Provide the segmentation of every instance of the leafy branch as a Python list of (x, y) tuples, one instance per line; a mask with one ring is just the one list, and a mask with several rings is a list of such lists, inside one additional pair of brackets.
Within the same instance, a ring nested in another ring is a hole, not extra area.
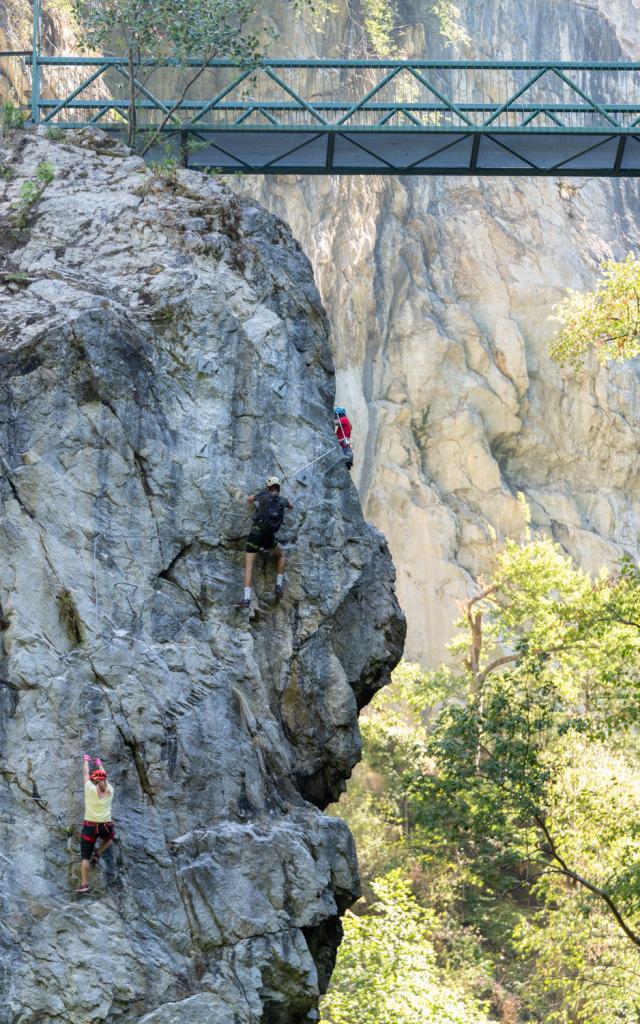
[(601, 277), (592, 290), (585, 292), (569, 291), (566, 296), (554, 309), (554, 319), (561, 325), (549, 348), (552, 358), (562, 365), (567, 364), (579, 369), (583, 366), (588, 356), (593, 354), (602, 366), (610, 361), (625, 361), (640, 354), (640, 259), (631, 252), (622, 262), (606, 261), (601, 264)]
[(628, 939), (635, 945), (640, 947), (640, 933), (636, 931), (629, 925), (613, 898), (603, 889), (587, 879), (578, 872), (570, 868), (565, 860), (559, 852), (557, 845), (542, 815), (535, 815), (534, 819), (537, 825), (543, 833), (547, 842), (550, 853), (559, 866), (559, 870), (563, 875), (581, 886), (604, 902), (611, 912), (614, 918)]

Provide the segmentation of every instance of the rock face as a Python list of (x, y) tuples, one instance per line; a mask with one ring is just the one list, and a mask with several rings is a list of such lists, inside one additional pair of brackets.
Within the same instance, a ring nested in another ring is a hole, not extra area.
[[(356, 708), (384, 683), (402, 650), (404, 622), (395, 597), (393, 566), (383, 536), (364, 522), (356, 492), (342, 463), (327, 472), (327, 459), (296, 478), (290, 475), (330, 447), (334, 373), (325, 318), (307, 260), (282, 223), (203, 176), (184, 171), (165, 182), (98, 132), (53, 143), (44, 134), (19, 132), (3, 142), (1, 309), (0, 734), (0, 864), (2, 979), (1, 1021), (8, 1023), (289, 1024), (315, 1020), (318, 993), (327, 983), (340, 932), (339, 917), (359, 887), (352, 840), (344, 824), (318, 810), (337, 796), (360, 752)], [(286, 596), (278, 607), (272, 603), (273, 564), (261, 564), (256, 578), (259, 610), (248, 620), (233, 608), (241, 592), (246, 493), (255, 492), (273, 471), (289, 479), (283, 490), (295, 503), (281, 534), (289, 557)], [(119, 840), (91, 876), (92, 895), (77, 901), (82, 751), (102, 755), (116, 788), (114, 814)], [(45, 161), (56, 175), (35, 203), (20, 206), (20, 189)]]
[[(77, 33), (71, 11), (70, 5), (56, 3), (56, 0), (50, 4), (45, 1), (41, 6), (41, 43), (44, 53), (74, 53), (77, 46)], [(0, 10), (0, 51), (30, 51), (32, 46), (33, 30), (32, 5), (20, 0), (3, 0)], [(4, 77), (16, 91), (21, 101), (28, 98), (29, 83), (25, 80), (16, 83), (13, 75), (15, 68), (14, 62), (8, 60), (0, 63), (0, 83)], [(3, 88), (3, 95), (7, 94)]]
[[(591, 288), (602, 260), (640, 248), (637, 180), (544, 179), (306, 178), (238, 179), (234, 186), (256, 197), (288, 222), (310, 257), (330, 320), (337, 368), (337, 395), (354, 419), (355, 475), (366, 514), (387, 535), (399, 575), (399, 597), (408, 617), (407, 654), (433, 666), (444, 657), (458, 602), (470, 591), (472, 575), (490, 572), (497, 547), (506, 536), (521, 537), (524, 521), (518, 491), (525, 495), (535, 527), (548, 531), (585, 567), (595, 571), (627, 551), (637, 558), (640, 520), (640, 364), (586, 371), (581, 379), (556, 367), (548, 358), (547, 343), (555, 328), (548, 316), (566, 288)], [(584, 3), (580, 0), (456, 0), (469, 43), (447, 48), (437, 30), (431, 0), (406, 0), (398, 5), (398, 38), (408, 56), (499, 59), (640, 60), (640, 0)], [(346, 56), (353, 41), (353, 20), (342, 2), (326, 33), (286, 27), (286, 55)]]

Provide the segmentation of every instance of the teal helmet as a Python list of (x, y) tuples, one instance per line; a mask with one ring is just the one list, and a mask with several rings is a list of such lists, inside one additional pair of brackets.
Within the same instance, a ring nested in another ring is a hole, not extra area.
[(339, 416), (346, 416), (346, 409), (338, 406), (339, 407), (334, 407), (334, 415)]

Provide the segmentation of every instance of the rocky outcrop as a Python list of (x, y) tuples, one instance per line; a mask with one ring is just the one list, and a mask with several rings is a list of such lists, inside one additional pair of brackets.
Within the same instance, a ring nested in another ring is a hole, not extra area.
[[(603, 258), (620, 258), (640, 246), (637, 181), (547, 179), (307, 178), (236, 179), (234, 187), (254, 196), (287, 221), (309, 255), (332, 326), (339, 398), (352, 414), (356, 452), (355, 475), (366, 514), (387, 535), (398, 571), (399, 596), (408, 616), (407, 654), (433, 666), (444, 657), (459, 601), (471, 590), (472, 576), (491, 571), (496, 550), (506, 536), (521, 537), (525, 519), (517, 494), (524, 493), (535, 527), (549, 532), (590, 571), (616, 561), (624, 551), (638, 557), (640, 458), (638, 362), (606, 369), (589, 368), (580, 379), (550, 362), (546, 345), (555, 328), (549, 314), (567, 287), (582, 289), (592, 286)], [(449, 47), (438, 32), (431, 0), (399, 3), (396, 39), (409, 56), (499, 59), (640, 60), (640, 0), (552, 0), (456, 0), (466, 41)], [(288, 55), (347, 56), (357, 34), (346, 5), (341, 3), (324, 33), (288, 24), (278, 49)]]
[[(518, 492), (525, 494), (535, 527), (549, 532), (589, 570), (616, 560), (623, 551), (638, 555), (638, 391), (636, 366), (588, 371), (580, 381), (550, 363), (546, 343), (555, 328), (548, 315), (567, 287), (586, 288), (594, 282), (600, 261), (638, 248), (637, 185), (634, 181), (539, 179), (312, 178), (280, 176), (232, 180), (235, 191), (256, 198), (288, 223), (308, 254), (330, 320), (339, 398), (352, 413), (356, 451), (355, 478), (366, 514), (387, 535), (399, 573), (399, 593), (409, 621), (407, 654), (431, 665), (444, 658), (458, 602), (470, 591), (474, 574), (491, 572), (495, 552), (505, 536), (521, 536), (524, 522)], [(439, 31), (432, 0), (398, 3), (394, 40), (405, 54), (426, 57), (605, 60), (640, 59), (640, 0), (534, 0), (525, 6), (510, 0), (456, 0), (460, 12), (458, 42), (450, 46)], [(272, 0), (273, 27), (281, 31), (274, 50), (286, 56), (363, 56), (363, 33), (356, 4), (317, 5), (313, 18), (291, 16), (289, 3)], [(56, 46), (68, 42), (70, 30), (59, 27)]]
[[(13, 1024), (136, 1022), (140, 1024), (295, 1024), (316, 1019), (317, 992), (327, 983), (340, 930), (338, 918), (359, 887), (352, 841), (344, 824), (318, 810), (337, 796), (360, 752), (356, 708), (384, 683), (401, 652), (404, 625), (395, 596), (393, 566), (383, 536), (364, 522), (356, 492), (342, 463), (328, 471), (325, 460), (297, 477), (296, 470), (330, 447), (334, 373), (325, 318), (306, 258), (282, 223), (204, 176), (184, 171), (163, 180), (101, 133), (70, 135), (60, 144), (40, 132), (17, 132), (3, 142), (0, 296), (0, 434), (2, 518), (0, 522), (0, 754), (2, 1021)], [(257, 609), (248, 620), (233, 608), (241, 587), (246, 500), (275, 471), (295, 503), (282, 533), (289, 557), (286, 595), (280, 606), (272, 604), (273, 566), (259, 565)], [(116, 786), (115, 816), (120, 841), (92, 873), (92, 895), (76, 902), (82, 751), (103, 756)], [(52, 177), (52, 181), (26, 203), (24, 185)]]

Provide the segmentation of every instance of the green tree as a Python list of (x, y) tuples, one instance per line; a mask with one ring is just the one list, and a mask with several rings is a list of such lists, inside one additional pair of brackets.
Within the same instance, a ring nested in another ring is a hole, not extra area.
[[(541, 1019), (569, 1024), (612, 1024), (617, 1020), (638, 1020), (637, 977), (640, 965), (640, 744), (637, 733), (640, 675), (640, 580), (637, 567), (626, 561), (618, 572), (593, 580), (548, 540), (507, 545), (499, 559), (496, 575), (466, 604), (463, 634), (455, 646), (461, 668), (455, 671), (457, 697), (443, 708), (428, 743), (432, 769), (407, 780), (418, 801), (417, 819), (432, 848), (459, 853), (475, 873), (467, 898), (482, 929), (482, 904), (510, 897), (528, 909), (513, 922), (510, 945), (533, 958), (518, 985), (523, 1006), (546, 1007)], [(543, 960), (550, 955), (551, 935), (556, 934), (557, 946), (551, 963)], [(566, 941), (572, 927), (582, 942)]]
[(198, 63), (183, 74), (176, 99), (166, 105), (158, 126), (144, 141), (141, 148), (143, 154), (153, 146), (166, 126), (177, 122), (176, 110), (203, 73), (208, 62), (217, 57), (225, 57), (247, 67), (257, 60), (261, 52), (257, 34), (250, 27), (265, 6), (265, 0), (73, 0), (74, 12), (82, 28), (86, 46), (98, 52), (111, 52), (126, 56), (128, 104), (127, 115), (128, 144), (133, 145), (137, 134), (137, 108), (141, 99), (145, 98), (146, 83), (155, 59), (168, 56), (178, 61), (196, 59)]
[(535, 1021), (541, 1024), (636, 1024), (640, 1014), (640, 961), (638, 951), (640, 916), (640, 573), (630, 560), (594, 581), (547, 539), (506, 545), (493, 576), (465, 605), (450, 667), (427, 673), (414, 666), (401, 666), (393, 685), (379, 694), (362, 720), (364, 759), (338, 809), (354, 830), (364, 883), (365, 911), (376, 901), (372, 880), (398, 868), (411, 882), (416, 901), (429, 911), (429, 939), (441, 985), (454, 984), (473, 1004), (487, 1002), (494, 1018), (506, 1024)]
[[(496, 577), (466, 607), (465, 664), (466, 700), (449, 705), (441, 714), (431, 748), (438, 770), (420, 782), (433, 822), (471, 845), (504, 877), (516, 879), (524, 864), (533, 880), (549, 874), (558, 875), (606, 908), (628, 940), (640, 948), (640, 812), (610, 789), (600, 797), (591, 789), (581, 789), (578, 805), (575, 785), (569, 781), (576, 759), (576, 744), (606, 742), (612, 757), (624, 734), (625, 749), (635, 761), (638, 753), (635, 733), (627, 728), (638, 721), (638, 669), (640, 665), (640, 589), (636, 570), (628, 564), (616, 578), (593, 581), (546, 539), (521, 547), (509, 543), (500, 558)], [(575, 844), (575, 815), (582, 815), (579, 844)]]
[[(452, 695), (453, 676), (446, 672), (426, 673), (417, 665), (402, 663), (394, 672), (394, 684), (380, 692), (361, 718), (363, 760), (356, 770), (336, 812), (347, 821), (355, 838), (365, 899), (358, 905), (358, 919), (365, 917), (378, 902), (378, 880), (391, 875), (410, 880), (417, 903), (427, 911), (423, 920), (428, 924), (428, 953), (435, 958), (432, 986), (454, 992), (469, 1006), (475, 1007), (495, 997), (500, 999), (499, 986), (493, 979), (493, 966), (478, 929), (470, 920), (469, 907), (464, 906), (464, 888), (472, 883), (473, 873), (453, 848), (449, 851), (431, 841), (431, 835), (419, 822), (421, 800), (413, 782), (434, 766), (428, 751), (429, 734), (437, 717), (437, 706)], [(341, 967), (350, 945), (349, 916), (347, 923), (347, 937), (338, 954), (338, 967), (332, 981), (331, 995), (346, 982), (349, 973)], [(493, 925), (499, 915), (494, 909), (491, 918)]]
[(551, 345), (551, 356), (560, 363), (581, 367), (589, 354), (594, 353), (601, 365), (610, 360), (623, 361), (640, 354), (640, 261), (634, 254), (630, 254), (622, 262), (606, 261), (601, 266), (602, 276), (593, 290), (586, 292), (569, 291), (564, 300), (555, 307), (554, 313), (561, 326)]
[(576, 913), (577, 893), (556, 877), (548, 876), (544, 881), (541, 904), (532, 914), (520, 916), (514, 935), (516, 947), (527, 966), (527, 980), (520, 990), (523, 1017), (548, 1024), (637, 1024), (640, 1004), (640, 975), (637, 953), (628, 943), (621, 943), (617, 926), (610, 916), (588, 912), (588, 906)]
[[(406, 56), (399, 43), (399, 10), (397, 0), (359, 0), (346, 6), (352, 26), (360, 37), (354, 48), (353, 39), (350, 46), (351, 56), (374, 57), (384, 59), (400, 59)], [(426, 9), (429, 31), (435, 27), (444, 44), (465, 44), (469, 42), (468, 34), (462, 25), (460, 8), (451, 0), (431, 0)], [(335, 14), (334, 0), (325, 0), (321, 4), (314, 3), (314, 11), (319, 9)], [(425, 12), (421, 6), (416, 16), (424, 16)], [(411, 93), (404, 98), (411, 99)], [(416, 83), (417, 96), (419, 91)]]
[(368, 913), (361, 916), (348, 912), (345, 918), (345, 935), (332, 985), (322, 1004), (323, 1020), (336, 1024), (486, 1024), (487, 1020), (482, 1008), (442, 978), (437, 966), (432, 940), (434, 928), (433, 915), (418, 904), (407, 881), (398, 870), (371, 883), (375, 900)]

